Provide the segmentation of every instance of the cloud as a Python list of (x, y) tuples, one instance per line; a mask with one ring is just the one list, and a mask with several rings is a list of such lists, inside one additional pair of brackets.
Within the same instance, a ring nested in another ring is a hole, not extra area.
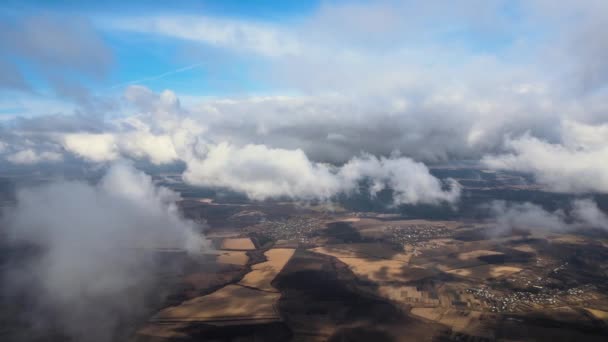
[(567, 212), (563, 209), (559, 209), (553, 212), (545, 210), (540, 206), (530, 203), (510, 203), (502, 201), (494, 201), (489, 205), (490, 211), (496, 220), (496, 228), (499, 232), (513, 229), (526, 230), (536, 232), (561, 232), (581, 229), (596, 228), (608, 230), (608, 215), (600, 210), (595, 201), (588, 199), (576, 199), (571, 202)]
[[(470, 0), (455, 5), (433, 0), (422, 5), (399, 1), (322, 3), (315, 11), (300, 18), (270, 22), (251, 19), (173, 14), (169, 12), (151, 16), (116, 15), (92, 21), (105, 34), (139, 33), (164, 45), (168, 37), (186, 43), (189, 51), (219, 52), (238, 57), (229, 62), (254, 75), (276, 95), (197, 97), (192, 94), (180, 97), (170, 89), (159, 93), (141, 86), (127, 86), (117, 112), (106, 120), (57, 120), (59, 124), (41, 123), (56, 128), (54, 134), (30, 132), (26, 139), (57, 145), (52, 151), (75, 155), (85, 161), (99, 163), (125, 158), (150, 160), (153, 164), (188, 163), (192, 182), (229, 186), (262, 198), (300, 193), (304, 198), (327, 197), (349, 188), (340, 174), (346, 165), (373, 165), (362, 178), (374, 176), (390, 186), (401, 186), (389, 172), (397, 163), (390, 156), (394, 150), (415, 163), (398, 165), (409, 170), (421, 162), (430, 165), (462, 160), (479, 161), (490, 167), (533, 173), (549, 190), (565, 192), (606, 192), (605, 167), (601, 163), (608, 142), (603, 137), (608, 92), (602, 90), (602, 76), (585, 86), (569, 86), (603, 71), (603, 35), (598, 31), (605, 12), (600, 2), (590, 1), (558, 6), (544, 0), (521, 3)], [(97, 97), (58, 81), (57, 93), (79, 102), (80, 114), (110, 111)], [(234, 156), (285, 177), (280, 187), (268, 186), (269, 180), (258, 173), (229, 170), (222, 174), (213, 162), (226, 167), (241, 165)], [(298, 180), (294, 171), (275, 160), (277, 154), (301, 165), (304, 178)], [(443, 186), (430, 181), (424, 188), (433, 189), (431, 197), (451, 200)], [(4, 156), (24, 150), (48, 151), (6, 140), (9, 146)], [(416, 197), (403, 190), (398, 201), (417, 201)], [(310, 188), (308, 176), (323, 180), (319, 188)], [(218, 158), (208, 152), (220, 151), (227, 156)], [(260, 153), (261, 157), (247, 156), (247, 152)], [(26, 123), (34, 128), (36, 119)], [(192, 64), (201, 60), (193, 55)], [(599, 39), (580, 39), (591, 35)], [(580, 49), (570, 47), (578, 41)], [(243, 181), (257, 176), (252, 183)]]
[(110, 133), (93, 134), (95, 133), (75, 133), (67, 134), (62, 137), (62, 144), (65, 149), (70, 152), (89, 161), (96, 162), (104, 162), (113, 161), (122, 158), (130, 158), (136, 160), (147, 160), (156, 165), (173, 163), (178, 160), (177, 155), (175, 151), (170, 137), (166, 135), (154, 135), (144, 131), (133, 131), (135, 132), (108, 134)]
[(494, 169), (504, 169), (530, 173), (534, 175), (537, 181), (546, 186), (549, 190), (559, 192), (590, 193), (595, 192), (608, 193), (608, 165), (604, 162), (608, 157), (608, 124), (590, 125), (567, 121), (562, 124), (562, 141), (558, 143), (552, 143), (527, 135), (509, 140), (506, 145), (513, 153), (486, 156), (482, 161), (485, 165)]
[(591, 93), (604, 88), (608, 77), (608, 65), (605, 61), (608, 56), (608, 35), (603, 28), (603, 24), (608, 18), (608, 6), (605, 1), (597, 0), (586, 0), (570, 3), (556, 4), (552, 1), (544, 0), (536, 0), (522, 3), (524, 11), (530, 13), (530, 19), (548, 26), (552, 29), (544, 31), (546, 43), (543, 48), (544, 52), (545, 62), (550, 69), (559, 64), (568, 81), (564, 86), (568, 91), (579, 93)]
[[(99, 163), (123, 159), (147, 160), (157, 165), (183, 162), (190, 168), (184, 179), (200, 185), (227, 186), (259, 198), (286, 196), (305, 198), (327, 198), (351, 188), (341, 179), (335, 179), (342, 167), (358, 159), (363, 166), (362, 152), (372, 154), (383, 173), (365, 174), (360, 177), (386, 177), (395, 162), (385, 162), (394, 151), (417, 162), (446, 162), (465, 159), (481, 159), (483, 165), (493, 168), (533, 173), (549, 190), (564, 192), (605, 192), (608, 187), (602, 162), (608, 143), (605, 124), (601, 123), (601, 96), (591, 98), (583, 103), (571, 102), (562, 105), (570, 115), (558, 110), (558, 103), (538, 108), (533, 99), (543, 95), (543, 90), (513, 89), (503, 93), (499, 103), (485, 103), (469, 90), (441, 90), (415, 100), (389, 94), (362, 99), (346, 95), (302, 96), (279, 96), (207, 99), (184, 106), (174, 92), (167, 90), (159, 94), (141, 86), (130, 86), (125, 90), (123, 110), (132, 114), (107, 120), (96, 126), (90, 121), (73, 116), (74, 120), (59, 117), (45, 124), (43, 118), (17, 121), (19, 130), (29, 132), (4, 141), (9, 144), (4, 156), (27, 149), (72, 154), (90, 162)], [(279, 180), (266, 178), (261, 174), (246, 175), (235, 169), (246, 161), (270, 169), (285, 177), (283, 189), (269, 187), (266, 183)], [(303, 179), (279, 163), (277, 155), (301, 164)], [(208, 152), (225, 153), (228, 157), (216, 157), (206, 160)], [(402, 202), (418, 201), (404, 190)], [(310, 179), (319, 179), (324, 183), (315, 188), (309, 186)], [(24, 136), (28, 137), (34, 145), (18, 145)], [(509, 114), (498, 118), (493, 117), (495, 109)], [(259, 183), (246, 184), (253, 175), (259, 176)], [(446, 195), (441, 191), (431, 191), (433, 199)], [(401, 181), (386, 180), (385, 184), (398, 187)], [(527, 115), (529, 109), (539, 110), (538, 115)], [(40, 130), (41, 126), (55, 129), (49, 132)], [(415, 168), (414, 163), (402, 166), (406, 169)], [(226, 167), (229, 171), (222, 173), (219, 166)], [(580, 117), (583, 122), (573, 121), (572, 117)], [(423, 202), (435, 201), (422, 197)]]
[(55, 152), (46, 151), (42, 152), (38, 152), (32, 149), (26, 149), (7, 156), (8, 161), (14, 164), (23, 164), (28, 165), (47, 162), (59, 162), (63, 160), (63, 155), (59, 153)]
[(386, 188), (393, 189), (393, 201), (396, 205), (401, 204), (434, 203), (444, 202), (453, 203), (459, 199), (460, 189), (456, 182), (451, 183), (451, 189), (443, 190), (441, 182), (430, 174), (425, 165), (404, 157), (379, 158), (369, 155), (353, 158), (341, 167), (310, 161), (302, 150), (273, 149), (263, 145), (246, 145), (241, 147), (223, 143), (217, 145), (207, 144), (198, 148), (199, 153), (184, 159), (187, 167), (183, 177), (185, 181), (195, 185), (211, 187), (224, 187), (247, 194), (250, 198), (260, 200), (271, 198), (288, 197), (307, 200), (328, 200), (341, 193), (351, 193), (358, 190), (360, 182), (368, 180), (372, 182), (372, 195)]
[(77, 133), (72, 133), (70, 134), (66, 134), (63, 138), (63, 145), (66, 150), (91, 161), (96, 162), (111, 161), (116, 160), (119, 156), (117, 149), (115, 136), (111, 134), (99, 134)]
[(2, 21), (4, 22), (0, 26), (0, 40), (4, 49), (4, 54), (21, 57), (35, 64), (49, 75), (57, 72), (57, 68), (64, 70), (78, 71), (89, 75), (98, 77), (107, 72), (112, 62), (112, 52), (99, 37), (89, 22), (83, 18), (63, 18), (50, 15), (41, 15)]
[(378, 158), (370, 155), (365, 155), (351, 159), (341, 168), (338, 174), (346, 184), (346, 188), (355, 189), (361, 180), (369, 179), (372, 183), (371, 191), (373, 195), (384, 189), (391, 189), (393, 193), (393, 203), (398, 204), (416, 204), (423, 203), (437, 204), (442, 202), (455, 203), (460, 198), (460, 185), (454, 180), (448, 179), (449, 189), (444, 189), (442, 182), (430, 174), (428, 168), (422, 163), (416, 162), (409, 158), (396, 156), (388, 158), (382, 157)]
[[(459, 187), (455, 182), (444, 184), (431, 175), (425, 165), (405, 157), (377, 157), (367, 153), (348, 156), (347, 162), (330, 164), (311, 160), (303, 149), (272, 147), (278, 143), (271, 134), (275, 129), (274, 114), (269, 115), (268, 125), (266, 132), (259, 131), (271, 138), (268, 145), (247, 143), (247, 132), (241, 132), (242, 141), (228, 142), (238, 137), (238, 128), (225, 125), (224, 114), (215, 115), (226, 106), (235, 114), (248, 103), (254, 106), (284, 103), (283, 108), (297, 104), (298, 100), (286, 99), (253, 99), (231, 102), (212, 102), (218, 106), (214, 111), (211, 103), (201, 110), (182, 108), (179, 100), (173, 92), (167, 91), (157, 94), (142, 86), (130, 86), (125, 93), (125, 98), (139, 114), (118, 118), (104, 123), (102, 132), (87, 132), (87, 125), (82, 126), (82, 131), (74, 130), (62, 120), (58, 131), (47, 132), (34, 129), (38, 120), (20, 122), (22, 127), (30, 127), (29, 134), (54, 147), (58, 151), (76, 156), (87, 162), (104, 163), (122, 159), (147, 160), (156, 165), (182, 162), (187, 166), (182, 178), (188, 183), (201, 186), (222, 187), (247, 194), (251, 198), (257, 200), (284, 197), (306, 200), (328, 200), (340, 194), (349, 194), (358, 189), (360, 182), (369, 180), (373, 182), (372, 195), (385, 188), (393, 190), (393, 204), (437, 203), (442, 202), (455, 203), (459, 197)], [(344, 139), (329, 139), (329, 143), (345, 144)], [(298, 124), (306, 117), (296, 117), (294, 123)], [(35, 154), (36, 143), (28, 155)], [(236, 120), (243, 122), (248, 116), (240, 117)], [(209, 126), (201, 126), (200, 121), (207, 122)], [(73, 124), (78, 125), (81, 121), (75, 120)], [(292, 125), (287, 119), (284, 124)]]
[(14, 65), (0, 58), (0, 89), (9, 90), (31, 90), (29, 85), (23, 76)]
[(301, 150), (270, 149), (263, 145), (247, 145), (241, 148), (224, 143), (216, 145), (207, 145), (203, 147), (206, 151), (202, 158), (193, 157), (186, 160), (187, 168), (183, 177), (185, 181), (194, 185), (224, 187), (245, 193), (251, 198), (260, 200), (268, 198), (289, 197), (308, 199), (328, 199), (340, 190), (340, 184), (327, 165), (312, 163)]
[(572, 214), (578, 222), (582, 222), (586, 225), (596, 228), (600, 228), (608, 230), (608, 215), (600, 210), (596, 203), (592, 200), (588, 199), (580, 199), (573, 202), (573, 210)]
[(219, 47), (257, 53), (264, 56), (271, 57), (290, 55), (298, 53), (300, 48), (297, 41), (282, 28), (260, 23), (215, 18), (211, 17), (182, 15), (174, 16), (157, 16), (135, 17), (109, 20), (105, 24), (113, 29), (142, 33), (163, 35), (190, 41), (194, 41)]
[(539, 232), (542, 231), (546, 232), (553, 231), (563, 231), (569, 228), (565, 221), (566, 215), (561, 209), (554, 212), (550, 212), (537, 205), (530, 203), (509, 203), (502, 201), (493, 201), (490, 205), (491, 214), (495, 217), (498, 231), (506, 231), (510, 229), (520, 229)]
[(207, 245), (198, 234), (196, 223), (181, 218), (175, 203), (180, 197), (169, 189), (155, 186), (150, 177), (125, 164), (113, 165), (97, 186), (85, 183), (62, 181), (25, 189), (18, 192), (15, 206), (4, 213), (4, 225), (8, 228), (11, 243), (17, 246), (27, 243), (41, 251), (25, 258), (19, 266), (4, 270), (12, 290), (26, 294), (33, 302), (30, 314), (34, 327), (30, 333), (35, 334), (36, 327), (57, 326), (73, 340), (104, 342), (124, 338), (120, 334), (121, 325), (144, 310), (154, 285), (154, 277), (158, 269), (151, 252), (153, 248), (179, 248), (199, 254)]

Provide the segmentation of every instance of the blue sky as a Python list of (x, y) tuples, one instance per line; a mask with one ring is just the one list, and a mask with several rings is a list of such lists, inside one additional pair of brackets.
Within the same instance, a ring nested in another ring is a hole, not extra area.
[[(68, 69), (62, 70), (63, 76), (72, 80), (98, 94), (117, 94), (128, 85), (138, 83), (157, 91), (171, 89), (182, 94), (201, 96), (290, 93), (299, 87), (275, 78), (273, 69), (278, 60), (249, 46), (241, 49), (238, 42), (213, 44), (213, 36), (198, 41), (180, 36), (184, 32), (157, 32), (130, 28), (118, 29), (108, 22), (122, 21), (121, 26), (134, 18), (156, 17), (166, 19), (188, 16), (200, 17), (201, 22), (210, 19), (228, 27), (243, 23), (275, 30), (280, 34), (290, 35), (307, 50), (309, 44), (319, 44), (313, 48), (331, 50), (345, 38), (348, 45), (335, 47), (337, 51), (350, 49), (360, 54), (389, 53), (401, 44), (416, 52), (416, 45), (442, 45), (462, 52), (452, 57), (454, 61), (474, 55), (495, 54), (510, 46), (515, 38), (511, 29), (490, 25), (482, 20), (513, 21), (519, 21), (519, 15), (516, 2), (497, 5), (488, 9), (492, 17), (488, 19), (469, 21), (467, 12), (461, 18), (429, 8), (429, 22), (416, 23), (414, 28), (419, 33), (400, 39), (398, 31), (385, 34), (381, 32), (363, 32), (360, 40), (356, 31), (352, 37), (343, 37), (351, 25), (357, 30), (359, 17), (365, 14), (365, 5), (376, 9), (373, 2), (355, 1), (261, 1), (177, 1), (173, 2), (155, 1), (112, 1), (100, 3), (96, 1), (9, 1), (5, 6), (3, 16), (10, 22), (18, 22), (28, 17), (47, 16), (59, 21), (84, 20), (90, 24), (112, 57), (102, 77), (90, 77)], [(26, 58), (8, 56), (38, 94), (52, 93), (46, 76), (41, 76), (38, 69)], [(402, 12), (390, 20), (417, 21), (418, 2), (398, 6)], [(354, 21), (332, 26), (332, 19), (327, 17), (338, 11), (353, 16)], [(323, 25), (328, 34), (315, 32), (308, 38), (308, 33), (318, 25)], [(371, 28), (382, 25), (382, 17), (379, 22), (368, 22)], [(386, 14), (381, 7), (377, 12), (380, 17)], [(323, 57), (314, 56), (320, 60), (314, 63), (322, 63)], [(401, 24), (392, 23), (398, 30)], [(363, 11), (358, 11), (357, 6), (363, 7)], [(344, 12), (340, 6), (348, 8)], [(385, 42), (383, 36), (389, 36)]]
[[(111, 1), (100, 3), (96, 1), (10, 1), (5, 4), (2, 16), (11, 22), (20, 22), (24, 17), (47, 16), (56, 17), (60, 20), (84, 19), (90, 22), (110, 50), (113, 56), (109, 72), (102, 78), (85, 77), (69, 70), (62, 71), (94, 92), (103, 94), (120, 92), (128, 84), (142, 84), (155, 90), (171, 89), (187, 94), (195, 94), (203, 96), (213, 96), (225, 94), (261, 93), (273, 90), (262, 80), (254, 77), (251, 71), (261, 67), (254, 56), (244, 56), (228, 51), (169, 37), (112, 30), (105, 27), (101, 22), (109, 18), (149, 15), (193, 15), (251, 21), (279, 23), (303, 17), (315, 9), (319, 4), (314, 1), (181, 1), (170, 2), (130, 1)], [(8, 56), (19, 69), (37, 93), (50, 93), (49, 86), (27, 59), (22, 60), (18, 57)], [(3, 108), (4, 113), (11, 108)]]

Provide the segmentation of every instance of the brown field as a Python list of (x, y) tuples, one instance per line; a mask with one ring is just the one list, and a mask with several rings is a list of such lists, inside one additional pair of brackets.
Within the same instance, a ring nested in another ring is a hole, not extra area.
[(408, 226), (415, 225), (438, 226), (436, 227), (443, 226), (452, 229), (459, 227), (462, 223), (455, 221), (434, 221), (417, 219), (411, 220), (393, 220), (387, 221), (370, 218), (362, 218), (353, 224), (356, 228), (365, 229), (381, 227), (390, 226)]
[(481, 312), (456, 310), (437, 307), (438, 308), (414, 308), (410, 311), (413, 315), (448, 326), (455, 331), (462, 332), (476, 333), (476, 335), (479, 335), (480, 325)]
[(410, 255), (395, 252), (378, 244), (350, 244), (348, 245), (339, 245), (313, 248), (311, 251), (321, 254), (332, 256), (349, 266), (355, 275), (368, 280), (381, 282), (384, 281), (404, 281), (404, 268), (409, 262)]
[(391, 285), (380, 285), (377, 289), (378, 293), (383, 297), (395, 302), (407, 304), (424, 305), (439, 305), (439, 300), (437, 299), (430, 298), (427, 292), (423, 291), (419, 291), (416, 287), (411, 286)]
[(411, 313), (416, 316), (429, 320), (434, 321), (439, 321), (445, 309), (437, 307), (429, 308), (421, 308), (415, 307), (417, 308), (412, 308)]
[(132, 341), (165, 341), (175, 339), (184, 339), (188, 337), (186, 333), (180, 331), (187, 328), (190, 323), (188, 322), (182, 322), (180, 323), (174, 323), (169, 325), (165, 324), (156, 324), (150, 323), (145, 325), (140, 329), (136, 333)]
[(272, 281), (283, 268), (295, 252), (295, 249), (281, 248), (275, 248), (267, 251), (263, 254), (267, 257), (268, 261), (262, 263), (256, 264), (252, 266), (252, 271), (245, 275), (245, 277), (238, 283), (241, 285), (258, 289), (263, 291), (278, 292), (271, 284)]
[(589, 240), (583, 237), (572, 235), (554, 235), (556, 236), (551, 236), (550, 235), (549, 240), (554, 243), (575, 244), (580, 245), (584, 245), (589, 243)]
[(255, 248), (254, 244), (253, 243), (250, 238), (227, 238), (223, 240), (221, 245), (221, 249), (230, 250), (254, 250)]
[(380, 243), (351, 243), (347, 244), (334, 244), (322, 247), (311, 249), (318, 253), (327, 254), (331, 253), (332, 256), (337, 257), (342, 257), (346, 258), (351, 257), (360, 257), (378, 259), (388, 259), (401, 261), (405, 263), (409, 262), (411, 255), (393, 250), (390, 246)]
[(245, 265), (250, 260), (245, 251), (219, 251), (219, 255), (218, 253), (216, 261), (221, 264)]
[(473, 251), (461, 253), (458, 255), (458, 259), (463, 261), (476, 259), (483, 256), (500, 255), (505, 255), (502, 253), (489, 250), (475, 250)]
[(228, 285), (208, 295), (199, 297), (186, 301), (179, 305), (162, 310), (158, 314), (154, 316), (151, 322), (161, 323), (180, 322), (207, 322), (209, 323), (227, 321), (245, 321), (254, 322), (260, 320), (279, 320), (280, 318), (274, 306), (280, 295), (277, 293), (273, 293), (256, 290), (237, 285)]

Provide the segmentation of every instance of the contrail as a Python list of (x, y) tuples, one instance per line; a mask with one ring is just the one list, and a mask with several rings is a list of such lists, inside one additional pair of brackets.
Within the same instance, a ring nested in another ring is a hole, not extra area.
[(155, 80), (161, 79), (167, 76), (187, 71), (198, 67), (204, 64), (200, 62), (194, 64), (177, 69), (170, 71), (157, 75), (139, 79), (114, 85), (108, 88), (110, 89), (114, 89), (130, 85), (142, 83), (150, 81)]

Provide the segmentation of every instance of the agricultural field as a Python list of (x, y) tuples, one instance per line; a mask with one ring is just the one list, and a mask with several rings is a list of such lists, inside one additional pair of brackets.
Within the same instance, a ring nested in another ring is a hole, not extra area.
[[(589, 341), (600, 340), (608, 320), (608, 302), (602, 270), (585, 265), (594, 262), (590, 253), (581, 253), (581, 245), (599, 252), (607, 241), (574, 234), (493, 234), (492, 223), (406, 219), (394, 215), (323, 211), (321, 206), (255, 205), (228, 206), (224, 212), (221, 203), (198, 202), (202, 206), (211, 206), (232, 222), (237, 219), (245, 226), (211, 225), (206, 232), (217, 248), (206, 259), (206, 268), (218, 270), (211, 273), (199, 272), (187, 274), (183, 277), (184, 290), (171, 305), (156, 312), (136, 335), (136, 341), (182, 339), (218, 334), (246, 340), (253, 335), (262, 340), (272, 340), (274, 331), (285, 340), (306, 341), (351, 340), (363, 335), (378, 341), (457, 340), (484, 341), (522, 339), (511, 327), (516, 323), (527, 327), (528, 336), (560, 335), (579, 338), (581, 329), (593, 333), (584, 335)], [(585, 268), (588, 276), (583, 280), (574, 268)], [(243, 220), (253, 217), (265, 217), (246, 226)]]

